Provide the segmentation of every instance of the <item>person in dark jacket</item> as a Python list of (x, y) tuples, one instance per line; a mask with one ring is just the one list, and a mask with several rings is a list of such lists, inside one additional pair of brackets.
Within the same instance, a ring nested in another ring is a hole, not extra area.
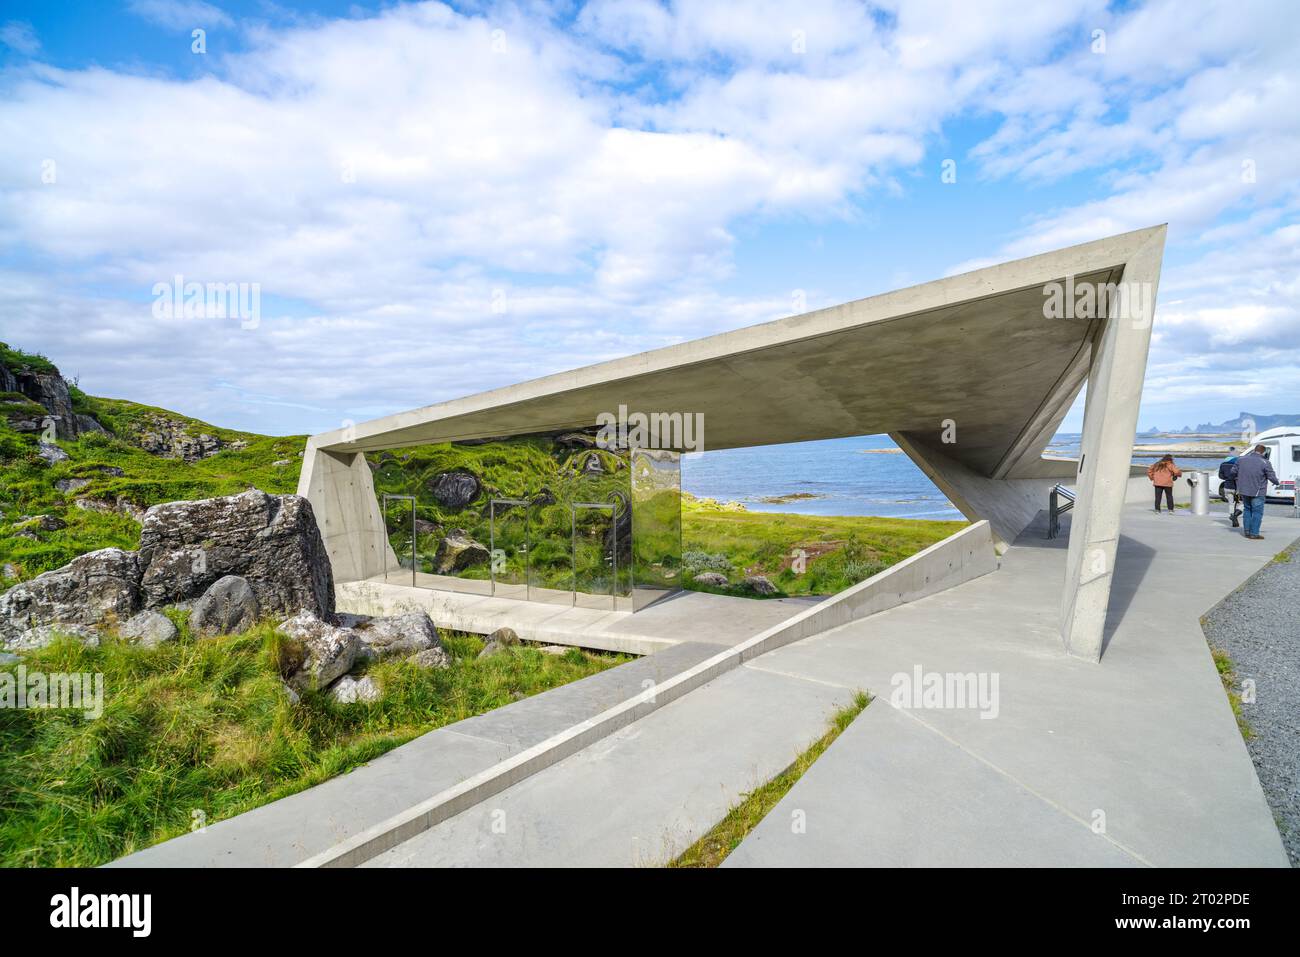
[(1245, 538), (1261, 541), (1263, 537), (1260, 533), (1268, 485), (1278, 486), (1279, 480), (1265, 455), (1266, 447), (1258, 443), (1252, 451), (1238, 458), (1236, 484), (1238, 493), (1242, 499), (1244, 510), (1243, 522)]

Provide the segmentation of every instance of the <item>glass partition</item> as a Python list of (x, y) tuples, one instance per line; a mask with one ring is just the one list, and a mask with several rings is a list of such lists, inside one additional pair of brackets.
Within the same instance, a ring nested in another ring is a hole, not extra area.
[(682, 553), (680, 453), (668, 450), (634, 449), (631, 456), (631, 542), (633, 587), (632, 600), (633, 610), (638, 610), (680, 587), (681, 557)]
[(386, 557), (384, 575), (384, 581), (402, 584), (415, 584), (415, 501), (413, 497), (406, 495), (383, 494), (381, 511), (384, 519), (386, 542), (383, 550)]
[(367, 455), (381, 503), (389, 552), (383, 579), (423, 587), (598, 608), (638, 609), (677, 587), (681, 552), (680, 456), (674, 452), (604, 447), (594, 429), (398, 449)]

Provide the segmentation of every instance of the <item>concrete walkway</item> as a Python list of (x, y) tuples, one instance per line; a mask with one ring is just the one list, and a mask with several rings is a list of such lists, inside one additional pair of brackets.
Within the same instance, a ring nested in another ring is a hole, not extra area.
[[(881, 697), (842, 735), (727, 861), (727, 866), (1013, 866), (1028, 865), (1287, 866), (1282, 846), (1197, 620), (1300, 533), (1296, 520), (1272, 517), (1267, 542), (1251, 542), (1230, 531), (1224, 517), (1160, 516), (1131, 506), (1125, 513), (1104, 655), (1099, 667), (1063, 655), (1054, 625), (1065, 541), (1046, 542), (1039, 527), (1026, 530), (998, 573), (767, 654), (762, 666), (804, 678), (859, 683)], [(1000, 677), (998, 717), (984, 720), (976, 709), (890, 708), (891, 678), (920, 666), (926, 672), (993, 673)], [(789, 822), (796, 809), (804, 814), (806, 833), (792, 833)]]
[[(859, 686), (879, 696), (728, 860), (728, 866), (908, 865), (1009, 866), (1285, 865), (1286, 859), (1196, 618), (1281, 550), (1280, 521), (1274, 524), (1275, 543), (1249, 543), (1212, 520), (1131, 511), (1126, 514), (1104, 661), (1098, 666), (1063, 654), (1056, 623), (1066, 539), (1048, 543), (1034, 527), (1009, 551), (999, 572), (763, 655), (630, 726), (373, 859), (367, 866), (639, 866), (665, 863), (709, 829), (754, 785), (770, 778), (823, 731), (828, 717)], [(919, 666), (926, 671), (998, 674), (998, 717), (983, 720), (975, 710), (896, 709), (890, 706), (891, 677)]]

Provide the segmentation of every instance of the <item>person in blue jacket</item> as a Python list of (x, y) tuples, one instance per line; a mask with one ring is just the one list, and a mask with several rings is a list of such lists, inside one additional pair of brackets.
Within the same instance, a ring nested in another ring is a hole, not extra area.
[(1247, 539), (1260, 540), (1264, 537), (1259, 534), (1262, 522), (1268, 484), (1276, 486), (1280, 484), (1277, 476), (1268, 460), (1266, 447), (1258, 443), (1251, 452), (1237, 458), (1236, 490), (1242, 499), (1244, 508), (1244, 534)]

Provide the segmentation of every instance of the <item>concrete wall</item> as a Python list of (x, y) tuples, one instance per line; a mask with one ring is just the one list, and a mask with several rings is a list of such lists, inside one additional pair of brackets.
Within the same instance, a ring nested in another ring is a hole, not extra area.
[(989, 521), (979, 521), (874, 576), (849, 588), (776, 626), (737, 647), (744, 661), (773, 649), (874, 614), (942, 591), (996, 570), (998, 563)]
[(387, 537), (370, 470), (363, 453), (342, 453), (320, 450), (310, 441), (305, 452), (298, 493), (311, 502), (331, 564), (336, 583), (364, 580), (383, 573), (386, 561), (391, 567), (397, 567), (397, 561)]

